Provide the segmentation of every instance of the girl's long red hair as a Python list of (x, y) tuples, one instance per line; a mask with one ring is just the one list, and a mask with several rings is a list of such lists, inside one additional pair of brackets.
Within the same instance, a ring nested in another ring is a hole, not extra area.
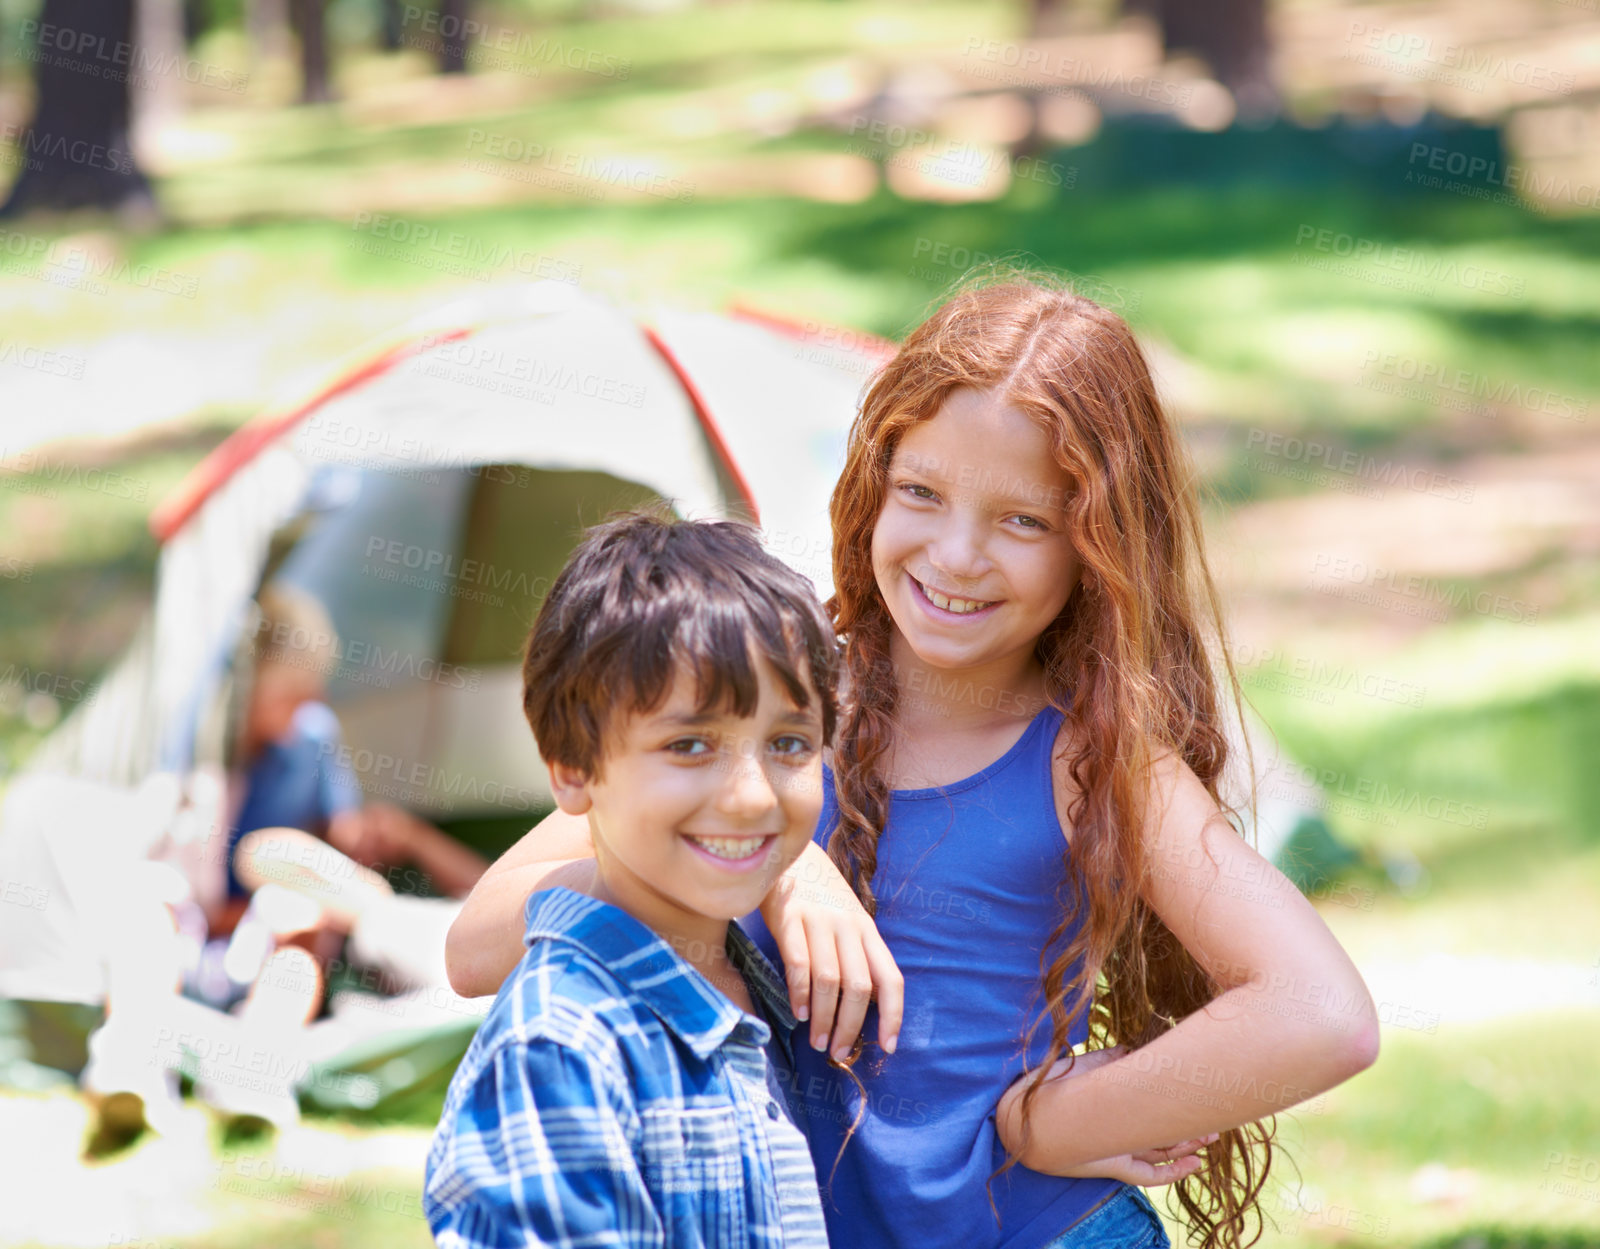
[[(895, 729), (897, 691), (890, 657), (891, 619), (876, 584), (870, 556), (872, 533), (887, 493), (890, 460), (904, 431), (933, 415), (958, 387), (998, 392), (1049, 432), (1056, 460), (1073, 483), (1067, 508), (1081, 571), (1080, 583), (1036, 647), (1051, 699), (1067, 717), (1068, 768), (1078, 793), (1069, 810), (1072, 837), (1064, 852), (1069, 879), (1080, 879), (1042, 953), (1040, 1027), (1048, 1017), (1051, 1042), (1023, 1102), (1025, 1118), (1051, 1065), (1071, 1052), (1069, 1030), (1087, 1015), (1093, 1044), (1140, 1048), (1213, 999), (1220, 990), (1145, 902), (1140, 886), (1152, 870), (1143, 830), (1153, 757), (1175, 752), (1217, 798), (1228, 750), (1220, 684), (1237, 706), (1238, 684), (1222, 643), (1221, 610), (1202, 550), (1198, 501), (1189, 458), (1160, 404), (1145, 358), (1126, 322), (1103, 306), (1030, 276), (989, 282), (959, 292), (916, 329), (872, 383), (850, 435), (847, 461), (831, 500), (835, 594), (828, 604), (844, 646), (848, 703), (834, 757), (839, 820), (828, 853), (871, 912), (878, 840), (887, 818), (889, 788), (883, 769)], [(1230, 1131), (1206, 1150), (1207, 1166), (1175, 1188), (1194, 1239), (1207, 1249), (1249, 1245), (1261, 1235), (1260, 1195), (1273, 1157), (1271, 1120)], [(1223, 659), (1226, 679), (1218, 681), (1212, 654)]]

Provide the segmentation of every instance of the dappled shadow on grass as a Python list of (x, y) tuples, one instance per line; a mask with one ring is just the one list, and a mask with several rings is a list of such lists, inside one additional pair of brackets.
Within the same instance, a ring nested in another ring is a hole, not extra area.
[[(1398, 246), (1450, 247), (1482, 243), (1500, 246), (1514, 240), (1574, 254), (1600, 254), (1600, 218), (1553, 219), (1521, 208), (1499, 205), (1441, 208), (1437, 201), (1381, 199), (1345, 190), (1322, 194), (1234, 188), (1223, 191), (1181, 187), (1136, 193), (1095, 193), (1066, 190), (1044, 197), (1021, 191), (993, 204), (945, 206), (902, 200), (885, 192), (869, 203), (852, 208), (849, 220), (793, 233), (789, 245), (797, 251), (835, 256), (866, 268), (881, 268), (886, 241), (932, 235), (940, 242), (990, 254), (1029, 252), (1046, 265), (1135, 265), (1293, 252), (1301, 228), (1324, 229)], [(1056, 157), (1070, 167), (1070, 150)]]
[(1600, 336), (1600, 309), (1582, 312), (1553, 312), (1534, 306), (1519, 307), (1515, 310), (1481, 307), (1452, 306), (1433, 308), (1433, 315), (1461, 336), (1475, 338), (1487, 344), (1503, 343), (1520, 337), (1536, 339), (1542, 356), (1549, 359), (1565, 352), (1591, 360)]

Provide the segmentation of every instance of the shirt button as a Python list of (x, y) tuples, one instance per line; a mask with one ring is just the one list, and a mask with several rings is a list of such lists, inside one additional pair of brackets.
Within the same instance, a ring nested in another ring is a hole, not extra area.
[(769, 1119), (776, 1120), (780, 1119), (780, 1109), (775, 1101), (770, 1101), (767, 1105), (767, 1112)]

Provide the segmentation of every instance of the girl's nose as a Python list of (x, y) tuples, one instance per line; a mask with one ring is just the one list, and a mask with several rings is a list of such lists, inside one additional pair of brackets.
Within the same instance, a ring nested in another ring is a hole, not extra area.
[[(927, 548), (927, 556), (933, 567), (948, 578), (966, 581), (975, 579), (988, 571), (990, 565), (975, 523), (952, 518), (939, 530)], [(946, 590), (959, 590), (960, 586), (946, 585)]]

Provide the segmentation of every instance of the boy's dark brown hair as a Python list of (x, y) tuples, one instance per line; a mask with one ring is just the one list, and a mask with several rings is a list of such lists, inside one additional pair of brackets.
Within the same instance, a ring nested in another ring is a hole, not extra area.
[(756, 657), (767, 660), (795, 705), (807, 709), (819, 698), (825, 742), (832, 740), (837, 711), (838, 655), (833, 630), (810, 582), (765, 550), (755, 529), (737, 522), (676, 520), (646, 512), (632, 512), (608, 520), (588, 530), (547, 594), (527, 640), (523, 666), (523, 708), (543, 758), (598, 778), (609, 731), (617, 717), (652, 712), (667, 698), (680, 663), (696, 674), (699, 712), (725, 708), (745, 717), (755, 712), (759, 694)]

